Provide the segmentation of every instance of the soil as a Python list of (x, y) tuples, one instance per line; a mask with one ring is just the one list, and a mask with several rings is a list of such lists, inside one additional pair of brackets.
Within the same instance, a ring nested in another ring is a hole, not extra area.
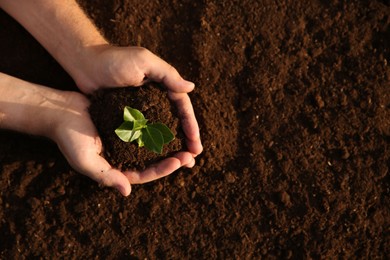
[[(186, 150), (184, 135), (175, 106), (170, 101), (166, 92), (163, 87), (155, 84), (149, 84), (138, 88), (130, 88), (107, 89), (94, 94), (91, 98), (91, 105), (89, 109), (91, 117), (101, 137), (104, 149), (102, 156), (106, 158), (111, 165), (122, 170), (136, 169), (141, 170), (145, 169), (147, 166), (159, 161), (179, 151)], [(163, 146), (163, 152), (160, 154), (150, 151), (144, 147), (139, 149), (137, 142), (128, 143), (124, 142), (118, 138), (114, 131), (123, 123), (123, 112), (126, 105), (141, 111), (150, 124), (159, 122), (164, 124), (171, 130), (175, 137), (173, 141)]]
[[(172, 1), (78, 0), (106, 38), (116, 45), (138, 45), (146, 47), (176, 67), (184, 77), (195, 82), (197, 87), (190, 95), (200, 127), (204, 149), (193, 169), (182, 169), (163, 179), (147, 184), (134, 186), (130, 197), (124, 198), (114, 190), (100, 187), (94, 182), (72, 170), (54, 144), (48, 140), (0, 130), (0, 187), (0, 258), (163, 259), (277, 259), (323, 258), (384, 259), (390, 254), (389, 170), (390, 154), (390, 45), (390, 1), (337, 1), (309, 0), (258, 1), (176, 0)], [(76, 90), (74, 82), (38, 43), (20, 25), (0, 11), (0, 55), (2, 59), (0, 71), (34, 82), (61, 89)]]

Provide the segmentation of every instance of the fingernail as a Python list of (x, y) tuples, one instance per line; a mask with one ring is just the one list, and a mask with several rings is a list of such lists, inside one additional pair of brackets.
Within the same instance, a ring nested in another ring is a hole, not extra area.
[(130, 195), (131, 191), (131, 186), (129, 187), (130, 189), (125, 189), (127, 188), (121, 185), (117, 185), (115, 188), (124, 196), (126, 197)]
[(185, 80), (184, 80), (186, 84), (188, 87), (189, 88), (193, 89), (195, 86), (196, 85), (192, 82)]
[(195, 159), (193, 159), (190, 163), (185, 166), (188, 168), (193, 168), (195, 164)]

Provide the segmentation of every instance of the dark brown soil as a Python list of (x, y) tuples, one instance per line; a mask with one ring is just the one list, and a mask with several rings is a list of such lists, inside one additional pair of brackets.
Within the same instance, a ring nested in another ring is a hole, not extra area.
[[(149, 184), (133, 186), (132, 196), (124, 198), (112, 189), (98, 187), (94, 182), (72, 170), (54, 144), (46, 140), (0, 130), (0, 233), (0, 258), (70, 258), (83, 259), (98, 258), (130, 259), (281, 259), (320, 258), (385, 259), (390, 253), (389, 170), (390, 142), (390, 12), (389, 1), (332, 1), (312, 0), (256, 1), (178, 0), (172, 1), (78, 0), (108, 39), (118, 45), (141, 45), (158, 54), (178, 69), (184, 77), (195, 82), (197, 86), (191, 97), (200, 126), (204, 148), (195, 168), (180, 170), (168, 177)], [(53, 59), (15, 22), (4, 13), (0, 13), (0, 71), (52, 87), (75, 90), (74, 83)]]
[[(123, 170), (134, 169), (143, 170), (149, 165), (177, 152), (182, 150), (186, 150), (184, 139), (184, 134), (181, 128), (179, 119), (174, 105), (169, 100), (166, 91), (156, 84), (150, 84), (139, 88), (122, 88), (99, 91), (91, 97), (90, 113), (94, 123), (97, 128), (102, 140), (104, 149), (103, 156), (108, 160), (111, 165)], [(139, 148), (137, 142), (128, 143), (124, 142), (118, 138), (114, 131), (123, 123), (123, 112), (126, 105), (141, 111), (150, 124), (159, 122), (164, 124), (170, 128), (176, 138), (168, 144), (164, 145), (162, 154), (157, 154), (145, 148)]]

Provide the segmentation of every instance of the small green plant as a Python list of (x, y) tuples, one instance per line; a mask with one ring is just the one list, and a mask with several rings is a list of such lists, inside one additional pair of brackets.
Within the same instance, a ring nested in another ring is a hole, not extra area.
[(151, 151), (161, 154), (162, 150), (164, 144), (168, 144), (170, 142), (175, 138), (173, 134), (169, 128), (165, 125), (161, 123), (155, 123), (147, 124), (148, 120), (144, 116), (139, 110), (126, 106), (124, 110), (123, 117), (124, 121), (115, 131), (118, 137), (125, 142), (131, 142), (136, 141), (139, 147), (144, 146)]

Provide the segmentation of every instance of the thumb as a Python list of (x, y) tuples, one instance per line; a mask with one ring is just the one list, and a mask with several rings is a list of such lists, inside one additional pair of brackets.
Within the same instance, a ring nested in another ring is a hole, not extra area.
[(128, 196), (131, 192), (131, 187), (130, 183), (124, 174), (120, 171), (116, 169), (111, 167), (111, 166), (104, 158), (100, 156), (96, 156), (94, 159), (88, 160), (83, 161), (84, 163), (78, 165), (73, 164), (73, 167), (81, 173), (89, 177), (99, 183), (105, 186), (112, 187), (116, 189), (124, 196)]
[(124, 196), (129, 196), (131, 192), (131, 186), (128, 180), (123, 173), (116, 169), (112, 168), (107, 171), (101, 174), (105, 176), (101, 176), (100, 181), (97, 181), (100, 183), (106, 186), (115, 188), (116, 189)]

